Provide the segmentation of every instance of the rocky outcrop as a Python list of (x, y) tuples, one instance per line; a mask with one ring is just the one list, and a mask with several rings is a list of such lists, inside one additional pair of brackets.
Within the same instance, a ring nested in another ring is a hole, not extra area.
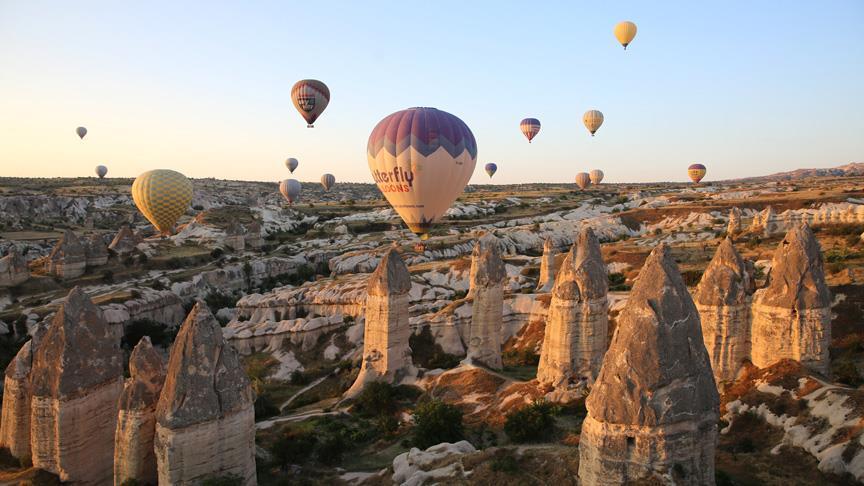
[(752, 265), (745, 261), (735, 249), (728, 236), (718, 247), (712, 260), (706, 269), (694, 294), (694, 301), (700, 315), (704, 342), (710, 358), (714, 376), (718, 386), (734, 380), (743, 362), (750, 358), (750, 311), (751, 297), (755, 289)]
[(209, 477), (235, 475), (240, 477), (244, 485), (256, 485), (253, 395), (252, 389), (235, 350), (223, 340), (220, 326), (205, 305), (199, 301), (186, 318), (171, 350), (166, 377), (156, 410), (155, 454), (157, 459), (159, 484), (197, 484)]
[(742, 213), (738, 207), (733, 207), (730, 211), (728, 217), (728, 222), (726, 230), (727, 235), (732, 236), (739, 234), (742, 230)]
[(135, 289), (138, 294), (137, 298), (131, 299), (121, 303), (113, 303), (102, 306), (106, 320), (112, 325), (120, 325), (124, 328), (136, 320), (146, 319), (160, 323), (170, 328), (175, 328), (181, 324), (185, 318), (185, 311), (181, 299), (171, 291), (166, 290), (160, 291), (145, 288)]
[(608, 329), (608, 278), (598, 239), (589, 227), (582, 231), (562, 264), (556, 279), (548, 312), (537, 374), (538, 381), (543, 384), (549, 384), (557, 388), (584, 383), (592, 383), (597, 375), (606, 349)]
[(0, 288), (14, 287), (26, 281), (30, 278), (30, 271), (25, 259), (19, 253), (15, 246), (10, 246), (8, 252), (5, 257), (0, 258)]
[(408, 305), (411, 280), (408, 270), (396, 249), (389, 249), (378, 267), (369, 279), (367, 290), (363, 352), (360, 374), (346, 395), (353, 396), (359, 393), (368, 382), (382, 381), (397, 383), (414, 372), (409, 344), (410, 334)]
[(72, 230), (65, 230), (63, 234), (54, 247), (54, 248), (47, 258), (46, 269), (47, 273), (63, 279), (70, 279), (75, 278), (84, 274), (86, 267), (86, 256), (84, 246)]
[(775, 214), (772, 207), (769, 205), (762, 211), (754, 215), (750, 228), (750, 232), (763, 235), (763, 236), (768, 237), (778, 232), (779, 230), (779, 224), (778, 219)]
[(488, 233), (478, 240), (473, 250), (470, 277), (470, 288), (468, 296), (473, 301), (471, 322), (468, 335), (467, 360), (494, 369), (502, 369), (501, 344), (503, 304), (503, 283), (507, 276), (505, 268), (499, 252), (497, 238)]
[(604, 358), (600, 373), (586, 401), (588, 413), (581, 430), (579, 476), (582, 484), (597, 485), (628, 484), (643, 481), (647, 484), (713, 485), (715, 481), (714, 458), (717, 429), (719, 398), (702, 338), (698, 314), (668, 247), (661, 245), (654, 249), (644, 264), (626, 305), (618, 318), (618, 326), (609, 349)]
[(86, 267), (90, 267), (101, 266), (106, 264), (108, 260), (108, 254), (107, 247), (102, 237), (99, 235), (94, 234), (83, 242), (85, 250)]
[(2, 419), (0, 419), (0, 447), (8, 448), (12, 456), (21, 459), (31, 456), (30, 427), (31, 399), (31, 375), (33, 352), (32, 353), (33, 339), (24, 344), (5, 370), (2, 409)]
[(160, 353), (153, 347), (149, 337), (144, 336), (132, 351), (129, 362), (130, 378), (126, 380), (119, 402), (119, 410), (114, 445), (114, 484), (118, 486), (130, 479), (136, 480), (141, 484), (157, 484), (157, 467), (154, 449), (155, 419), (155, 410), (165, 378), (165, 367)]
[(243, 226), (235, 222), (230, 224), (226, 230), (226, 234), (224, 241), (225, 246), (229, 247), (235, 251), (239, 252), (245, 250), (245, 230)]
[(133, 232), (128, 225), (124, 225), (117, 233), (107, 248), (112, 251), (118, 256), (122, 257), (130, 255), (137, 251), (137, 245), (141, 242), (141, 238)]
[(554, 284), (556, 271), (554, 263), (556, 253), (554, 243), (552, 239), (547, 237), (543, 246), (543, 254), (541, 258), (540, 271), (538, 279), (537, 292), (540, 293), (551, 291)]
[(112, 478), (114, 433), (117, 417), (117, 400), (122, 389), (123, 377), (122, 355), (118, 341), (111, 333), (101, 311), (77, 286), (67, 296), (35, 350), (32, 369), (31, 434), (33, 466), (58, 474), (61, 480), (87, 484), (111, 484)]
[(762, 369), (785, 358), (797, 360), (814, 371), (825, 373), (829, 370), (829, 345), (831, 341), (831, 295), (825, 280), (820, 246), (809, 227), (803, 224), (791, 228), (775, 252), (766, 287), (755, 293), (752, 309), (752, 363)]
[(261, 225), (256, 221), (254, 221), (248, 225), (247, 225), (244, 237), (245, 239), (245, 246), (253, 250), (259, 249), (263, 246), (264, 242)]

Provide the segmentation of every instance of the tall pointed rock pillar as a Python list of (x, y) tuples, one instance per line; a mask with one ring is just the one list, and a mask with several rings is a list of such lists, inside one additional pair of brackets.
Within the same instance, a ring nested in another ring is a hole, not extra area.
[(234, 348), (223, 340), (221, 327), (205, 305), (198, 301), (183, 323), (171, 351), (165, 380), (156, 409), (156, 428), (154, 446), (157, 463), (159, 484), (198, 484), (208, 477), (238, 475), (243, 485), (254, 485), (257, 481), (255, 465), (255, 431), (252, 387)]
[(409, 292), (411, 288), (410, 273), (398, 252), (394, 249), (389, 249), (371, 276), (367, 285), (363, 355), (360, 374), (345, 396), (354, 396), (362, 390), (366, 383), (374, 381), (385, 381), (389, 383), (397, 383), (414, 371), (409, 344), (411, 332), (409, 325)]
[(537, 292), (540, 293), (550, 292), (552, 289), (555, 282), (555, 267), (554, 262), (556, 254), (554, 243), (548, 236), (544, 242), (543, 253), (541, 260), (540, 271), (538, 281)]
[(752, 308), (752, 363), (759, 367), (767, 367), (785, 358), (796, 360), (815, 371), (825, 373), (829, 370), (829, 345), (831, 341), (831, 295), (825, 280), (820, 246), (807, 224), (799, 224), (790, 229), (775, 252), (766, 287), (756, 291)]
[(507, 275), (504, 264), (499, 252), (497, 239), (490, 233), (478, 239), (473, 250), (470, 274), (470, 285), (468, 297), (472, 299), (472, 317), (468, 332), (467, 361), (486, 366), (493, 369), (503, 369), (501, 353), (503, 312), (503, 285)]
[(549, 307), (537, 375), (539, 382), (557, 387), (580, 383), (591, 383), (598, 374), (606, 348), (608, 328), (608, 280), (606, 267), (602, 259), (599, 242), (592, 229), (586, 227), (580, 233), (570, 251), (565, 258), (556, 278)]
[(579, 476), (582, 484), (592, 485), (632, 484), (640, 481), (669, 483), (671, 477), (677, 485), (713, 485), (719, 399), (702, 337), (698, 313), (667, 246), (661, 245), (652, 251), (645, 263), (618, 320), (618, 326), (609, 349), (604, 358), (600, 373), (586, 401), (588, 413), (581, 430)]
[(740, 210), (738, 207), (734, 207), (729, 211), (728, 222), (726, 232), (729, 237), (733, 236), (741, 233), (742, 229), (742, 220), (741, 222), (742, 215)]
[(31, 456), (30, 425), (31, 403), (31, 374), (33, 354), (32, 349), (33, 341), (32, 339), (24, 344), (5, 370), (2, 409), (2, 418), (0, 418), (0, 447), (8, 448), (11, 455), (19, 459)]
[(32, 369), (31, 429), (32, 459), (34, 466), (57, 474), (62, 481), (90, 484), (111, 484), (113, 475), (113, 456), (114, 434), (117, 417), (117, 403), (123, 384), (122, 354), (119, 348), (119, 340), (112, 334), (100, 308), (93, 304), (89, 297), (76, 287), (67, 296), (35, 350)]
[(700, 315), (703, 337), (718, 387), (727, 382), (733, 381), (743, 362), (750, 358), (750, 326), (749, 309), (754, 288), (752, 271), (733, 246), (731, 239), (727, 237), (718, 247), (712, 260), (706, 269), (694, 294), (694, 300)]

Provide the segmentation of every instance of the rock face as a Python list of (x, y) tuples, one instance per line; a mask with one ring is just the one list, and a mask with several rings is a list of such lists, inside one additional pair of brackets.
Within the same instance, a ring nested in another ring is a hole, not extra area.
[(31, 340), (25, 343), (5, 370), (2, 410), (2, 419), (0, 419), (0, 447), (6, 447), (14, 457), (19, 458), (30, 457), (31, 452), (30, 429), (30, 418), (31, 386), (30, 381), (33, 355), (32, 350), (33, 341)]
[(586, 401), (588, 413), (581, 430), (579, 476), (582, 484), (595, 485), (628, 484), (641, 481), (664, 484), (713, 485), (715, 480), (714, 461), (719, 399), (701, 334), (698, 314), (667, 245), (659, 245), (649, 256), (632, 290), (626, 306), (618, 318), (618, 327), (604, 359), (600, 373)]
[(86, 266), (86, 256), (84, 246), (74, 232), (66, 229), (62, 237), (61, 237), (48, 257), (46, 271), (50, 274), (63, 279), (70, 279), (75, 278), (84, 274)]
[(226, 236), (224, 240), (225, 245), (232, 248), (235, 251), (239, 252), (245, 250), (245, 230), (241, 224), (235, 223), (230, 224), (226, 231)]
[(100, 235), (93, 235), (84, 242), (86, 263), (87, 267), (101, 266), (107, 264), (108, 256), (107, 247), (104, 241)]
[(254, 221), (246, 227), (245, 237), (245, 246), (254, 250), (259, 249), (263, 246), (264, 242), (261, 225), (256, 221)]
[(785, 358), (796, 360), (815, 371), (825, 373), (829, 370), (829, 345), (831, 341), (831, 296), (825, 280), (820, 247), (808, 225), (801, 224), (790, 229), (775, 252), (766, 287), (756, 292), (752, 309), (752, 363), (760, 368), (769, 366)]
[(137, 245), (140, 241), (140, 237), (136, 236), (128, 225), (124, 225), (117, 234), (109, 245), (108, 248), (121, 257), (129, 255), (133, 253), (137, 250)]
[(505, 268), (499, 252), (497, 239), (492, 234), (487, 234), (478, 240), (473, 250), (468, 297), (473, 301), (471, 322), (468, 331), (467, 361), (481, 364), (493, 369), (502, 369), (501, 351), (503, 310), (503, 284), (507, 277)]
[(742, 363), (750, 357), (750, 320), (749, 309), (754, 288), (752, 267), (745, 262), (735, 249), (728, 236), (719, 246), (712, 260), (706, 269), (694, 294), (694, 300), (700, 315), (704, 342), (710, 358), (714, 377), (719, 386), (726, 382), (733, 381)]
[(395, 384), (413, 371), (409, 340), (411, 333), (409, 325), (409, 292), (411, 288), (411, 280), (409, 272), (400, 255), (393, 248), (386, 253), (367, 284), (363, 354), (360, 374), (345, 396), (353, 396), (360, 392), (366, 383), (373, 381), (384, 381)]
[(120, 400), (114, 446), (114, 484), (118, 486), (128, 479), (134, 479), (143, 484), (157, 484), (158, 479), (156, 458), (154, 452), (155, 410), (165, 378), (165, 368), (161, 355), (153, 347), (149, 338), (145, 336), (138, 343), (131, 354), (129, 362), (130, 378), (126, 380)]
[(556, 387), (583, 382), (591, 383), (598, 374), (606, 348), (608, 329), (608, 278), (598, 239), (589, 227), (582, 231), (562, 264), (556, 279), (548, 312), (537, 377), (540, 383), (550, 384)]
[(538, 279), (537, 293), (542, 293), (551, 291), (555, 281), (555, 273), (554, 262), (556, 253), (554, 243), (552, 239), (547, 237), (543, 246), (543, 254), (541, 259), (540, 272)]
[(742, 215), (740, 209), (737, 207), (733, 207), (729, 212), (727, 228), (726, 231), (727, 235), (732, 236), (737, 234), (742, 231), (742, 224), (741, 219)]
[(198, 302), (183, 324), (172, 348), (167, 369), (167, 374), (157, 406), (154, 448), (157, 461), (159, 484), (197, 484), (209, 477), (238, 475), (244, 485), (256, 485), (253, 395), (252, 389), (235, 350), (223, 340), (221, 328), (206, 306)]
[(67, 296), (35, 350), (32, 369), (31, 434), (33, 465), (59, 475), (63, 481), (97, 484), (110, 484), (112, 480), (113, 445), (117, 414), (117, 399), (122, 389), (123, 377), (122, 355), (118, 341), (111, 333), (101, 311), (77, 286)]
[(0, 258), (0, 288), (14, 287), (26, 281), (30, 278), (30, 273), (29, 268), (24, 258), (20, 255), (15, 247), (11, 246), (6, 256)]

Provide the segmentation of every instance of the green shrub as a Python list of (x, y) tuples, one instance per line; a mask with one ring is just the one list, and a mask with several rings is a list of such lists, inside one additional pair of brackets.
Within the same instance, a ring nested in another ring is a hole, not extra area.
[(490, 467), (493, 472), (500, 472), (508, 475), (512, 475), (519, 472), (519, 462), (509, 451), (497, 450), (491, 461)]
[(274, 462), (282, 466), (288, 466), (292, 464), (301, 464), (311, 457), (317, 442), (316, 433), (313, 431), (300, 431), (288, 430), (277, 438), (270, 447), (270, 451), (272, 455)]
[(231, 295), (227, 295), (217, 291), (212, 291), (204, 299), (209, 309), (215, 312), (223, 308), (232, 308), (236, 306), (237, 298)]
[(397, 409), (397, 401), (399, 394), (397, 387), (385, 382), (374, 381), (366, 384), (361, 392), (357, 397), (355, 401), (355, 407), (358, 413), (362, 416), (376, 416), (389, 415), (395, 413)]
[(415, 425), (413, 440), (414, 445), (422, 449), (444, 442), (454, 443), (463, 439), (464, 435), (462, 419), (462, 411), (452, 405), (434, 399), (419, 404), (413, 414)]
[(553, 404), (540, 399), (527, 406), (513, 412), (507, 415), (504, 431), (510, 440), (517, 443), (532, 442), (538, 442), (548, 440), (555, 431), (555, 417), (559, 412), (559, 408)]
[(121, 344), (124, 349), (131, 350), (143, 336), (149, 336), (151, 341), (154, 346), (168, 347), (173, 341), (177, 333), (178, 329), (172, 329), (165, 325), (156, 321), (148, 319), (139, 319), (131, 322), (125, 329), (124, 335), (121, 340)]
[(609, 291), (626, 291), (630, 289), (630, 286), (626, 285), (626, 277), (621, 273), (608, 273)]

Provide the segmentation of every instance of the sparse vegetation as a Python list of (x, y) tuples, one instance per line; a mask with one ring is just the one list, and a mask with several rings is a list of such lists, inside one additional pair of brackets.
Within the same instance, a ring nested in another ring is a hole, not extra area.
[(464, 438), (464, 434), (462, 418), (462, 411), (456, 407), (436, 399), (420, 402), (413, 414), (415, 426), (412, 445), (422, 449), (444, 442), (456, 442)]
[(531, 404), (507, 415), (504, 430), (510, 440), (517, 443), (546, 441), (550, 439), (555, 430), (555, 417), (561, 411), (557, 406), (543, 400), (536, 400)]

